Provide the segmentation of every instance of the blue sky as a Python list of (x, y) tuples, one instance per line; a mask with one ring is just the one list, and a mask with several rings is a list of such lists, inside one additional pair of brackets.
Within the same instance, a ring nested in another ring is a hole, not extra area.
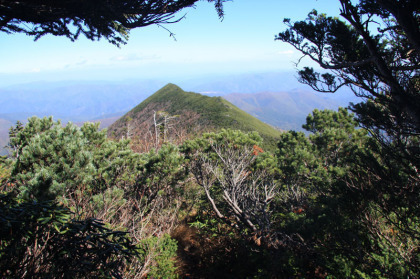
[(220, 75), (275, 71), (290, 71), (294, 69), (294, 63), (300, 56), (292, 47), (274, 40), (274, 35), (285, 29), (282, 18), (290, 18), (294, 20), (302, 20), (314, 8), (329, 15), (338, 15), (339, 9), (338, 0), (301, 0), (297, 1), (283, 0), (235, 0), (225, 4), (225, 18), (221, 22), (213, 6), (205, 1), (199, 2), (196, 8), (185, 9), (180, 15), (187, 14), (181, 22), (164, 26), (176, 35), (176, 42), (164, 28), (153, 26), (132, 30), (128, 44), (118, 48), (104, 41), (94, 42), (81, 38), (74, 43), (63, 37), (45, 36), (34, 43), (33, 38), (20, 34), (0, 34), (0, 86), (37, 81), (92, 80), (156, 79), (172, 81), (174, 79), (186, 79), (209, 75)]

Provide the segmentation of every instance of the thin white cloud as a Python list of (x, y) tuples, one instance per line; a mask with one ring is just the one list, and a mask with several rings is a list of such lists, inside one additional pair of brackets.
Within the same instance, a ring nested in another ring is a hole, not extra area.
[(159, 56), (154, 54), (150, 55), (142, 55), (140, 56), (134, 53), (129, 53), (131, 54), (127, 54), (111, 57), (110, 60), (113, 61), (130, 61), (149, 60), (153, 60), (161, 58)]
[(88, 64), (89, 61), (86, 59), (82, 59), (74, 63), (70, 63), (66, 64), (63, 66), (61, 67), (65, 69), (69, 69), (71, 68), (83, 66)]
[(75, 64), (75, 65), (79, 66), (87, 64), (88, 61), (85, 59), (80, 61), (76, 63)]
[(278, 51), (277, 54), (284, 55), (291, 55), (295, 53), (293, 50), (285, 50), (283, 51)]

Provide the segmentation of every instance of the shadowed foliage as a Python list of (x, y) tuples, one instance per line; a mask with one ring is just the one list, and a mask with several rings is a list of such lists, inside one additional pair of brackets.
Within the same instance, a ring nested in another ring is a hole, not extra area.
[(21, 202), (9, 195), (0, 195), (0, 269), (2, 278), (112, 278), (122, 278), (122, 273), (129, 258), (139, 253), (137, 248), (133, 245), (125, 232), (113, 231), (107, 228), (100, 221), (93, 219), (77, 220), (72, 218), (71, 212), (66, 208), (48, 201), (40, 202)]
[[(78, 1), (70, 0), (55, 1), (41, 0), (34, 1), (30, 0), (17, 1), (11, 0), (0, 0), (0, 31), (8, 33), (23, 33), (27, 35), (34, 36), (36, 40), (47, 34), (58, 36), (64, 36), (74, 41), (82, 34), (91, 40), (98, 40), (102, 38), (117, 46), (127, 41), (130, 29), (156, 24), (156, 25), (179, 22), (183, 17), (175, 15), (186, 7), (191, 7), (199, 0), (127, 0), (123, 1), (101, 0)], [(219, 16), (223, 16), (223, 0), (207, 0), (214, 3)]]

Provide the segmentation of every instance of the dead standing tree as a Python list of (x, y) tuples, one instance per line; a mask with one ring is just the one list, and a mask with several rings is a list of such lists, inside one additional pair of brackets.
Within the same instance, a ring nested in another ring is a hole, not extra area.
[(203, 135), (203, 138), (196, 140), (193, 145), (190, 163), (191, 170), (197, 182), (203, 189), (207, 199), (218, 218), (243, 232), (247, 229), (253, 234), (268, 234), (271, 222), (271, 214), (270, 205), (273, 199), (279, 191), (279, 184), (272, 178), (269, 165), (271, 156), (262, 154), (263, 150), (258, 146), (262, 139), (255, 133), (246, 134), (239, 131), (223, 130), (217, 134), (211, 133)]
[(179, 117), (178, 115), (173, 115), (175, 116), (170, 115), (168, 112), (162, 111), (157, 111), (159, 112), (154, 111), (153, 118), (153, 124), (155, 136), (155, 148), (157, 149), (160, 145), (160, 139), (162, 139), (162, 143), (164, 143), (168, 141), (168, 131), (173, 128), (173, 125), (172, 120), (173, 120)]

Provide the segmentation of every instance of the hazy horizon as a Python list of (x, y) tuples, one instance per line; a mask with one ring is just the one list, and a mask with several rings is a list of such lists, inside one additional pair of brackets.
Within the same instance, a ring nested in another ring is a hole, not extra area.
[(75, 80), (97, 80), (118, 81), (126, 79), (152, 79), (163, 78), (168, 80), (195, 78), (203, 76), (229, 75), (273, 71), (294, 71), (294, 64), (300, 56), (291, 46), (274, 40), (275, 35), (286, 28), (282, 19), (303, 20), (313, 8), (332, 15), (338, 15), (339, 5), (334, 1), (301, 0), (297, 10), (294, 4), (287, 1), (272, 0), (256, 2), (249, 0), (239, 0), (225, 3), (225, 16), (222, 22), (218, 17), (213, 5), (201, 0), (195, 9), (191, 8), (183, 10), (178, 16), (186, 15), (184, 19), (177, 23), (164, 26), (176, 35), (175, 41), (163, 27), (151, 26), (132, 30), (127, 44), (118, 48), (103, 40), (93, 42), (81, 36), (74, 42), (62, 37), (47, 35), (34, 42), (32, 37), (21, 34), (0, 34), (1, 43), (0, 48), (0, 83), (2, 87), (15, 84), (43, 81), (47, 82)]

